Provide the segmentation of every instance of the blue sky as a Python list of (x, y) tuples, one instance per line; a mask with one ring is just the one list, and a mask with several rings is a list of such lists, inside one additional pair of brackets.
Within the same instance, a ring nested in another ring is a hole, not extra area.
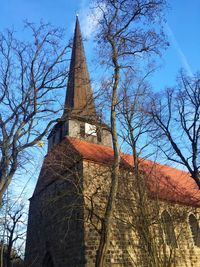
[[(161, 61), (161, 68), (156, 72), (152, 78), (152, 84), (157, 91), (174, 84), (178, 70), (183, 67), (191, 74), (192, 74), (199, 70), (200, 54), (200, 36), (199, 32), (200, 24), (200, 0), (168, 0), (170, 7), (167, 13), (167, 17), (166, 30), (169, 36), (170, 47), (163, 54)], [(66, 29), (66, 44), (73, 33), (76, 13), (79, 13), (79, 17), (83, 34), (89, 40), (85, 42), (85, 47), (87, 59), (91, 76), (93, 78), (95, 71), (92, 62), (95, 56), (93, 49), (92, 36), (92, 32), (89, 26), (86, 14), (88, 10), (89, 0), (82, 0), (78, 1), (70, 0), (58, 0), (54, 1), (50, 0), (0, 0), (1, 11), (0, 30), (1, 31), (6, 28), (13, 27), (23, 39), (23, 21), (27, 19), (32, 22), (39, 22), (42, 18), (45, 22), (49, 22), (56, 26), (60, 26)], [(39, 154), (39, 158), (43, 158), (46, 150), (41, 150)], [(30, 171), (30, 176), (38, 176), (34, 169)], [(36, 168), (39, 170), (40, 166)], [(33, 184), (36, 180), (34, 178)]]
[(172, 0), (168, 2), (172, 7), (168, 10), (167, 17), (167, 24), (168, 28), (169, 28), (167, 32), (169, 35), (170, 48), (164, 53), (163, 58), (163, 66), (162, 70), (158, 75), (159, 80), (163, 80), (162, 82), (158, 82), (160, 86), (165, 86), (173, 84), (174, 78), (176, 76), (177, 70), (182, 67), (186, 68), (187, 71), (192, 74), (199, 70), (199, 65), (200, 55), (199, 51), (200, 43), (200, 37), (198, 33), (199, 29), (200, 21), (200, 1), (198, 0), (189, 1), (189, 0)]
[[(200, 45), (200, 37), (199, 33), (200, 19), (200, 0), (169, 0), (168, 2), (170, 7), (167, 13), (167, 24), (166, 28), (169, 38), (170, 46), (168, 50), (164, 52), (161, 61), (161, 67), (154, 76), (152, 81), (154, 86), (157, 90), (169, 85), (173, 85), (178, 70), (182, 67), (186, 68), (189, 73), (194, 73), (199, 69), (200, 55), (199, 51)], [(0, 30), (12, 26), (19, 32), (23, 27), (23, 20), (27, 19), (32, 22), (39, 22), (42, 18), (45, 22), (49, 22), (56, 26), (60, 26), (66, 29), (66, 42), (72, 36), (76, 13), (79, 13), (82, 31), (86, 36), (88, 40), (85, 44), (86, 52), (92, 78), (92, 73), (93, 71), (90, 62), (94, 53), (92, 53), (91, 31), (88, 32), (88, 23), (86, 16), (88, 9), (89, 0), (82, 0), (78, 1), (68, 0), (59, 0), (55, 1), (49, 0), (0, 0), (1, 6), (1, 15)]]

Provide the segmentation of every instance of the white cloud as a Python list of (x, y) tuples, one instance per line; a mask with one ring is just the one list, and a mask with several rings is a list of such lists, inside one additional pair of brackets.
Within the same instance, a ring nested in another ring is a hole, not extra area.
[(80, 4), (79, 18), (80, 20), (82, 32), (84, 37), (89, 38), (93, 35), (95, 31), (96, 31), (99, 19), (101, 19), (101, 17), (102, 13), (98, 10), (97, 9), (93, 9), (91, 13), (91, 10), (87, 0), (82, 0)]
[(177, 52), (182, 64), (182, 65), (186, 71), (187, 71), (190, 76), (193, 76), (193, 73), (190, 65), (189, 64), (187, 59), (176, 38), (172, 30), (168, 24), (167, 22), (165, 25), (165, 27), (166, 29), (170, 38), (171, 38), (172, 43)]

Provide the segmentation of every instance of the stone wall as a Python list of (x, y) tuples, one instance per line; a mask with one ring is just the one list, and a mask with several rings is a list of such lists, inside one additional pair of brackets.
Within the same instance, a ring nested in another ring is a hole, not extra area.
[[(200, 247), (195, 245), (188, 219), (190, 214), (194, 214), (199, 222), (200, 210), (198, 208), (162, 201), (155, 199), (150, 199), (144, 189), (142, 203), (147, 206), (141, 209), (137, 190), (137, 185), (134, 181), (134, 175), (128, 170), (123, 170), (120, 176), (120, 183), (112, 227), (110, 244), (106, 260), (106, 267), (117, 266), (121, 267), (126, 266), (149, 267), (149, 257), (155, 257), (155, 262), (153, 266), (197, 267), (200, 266), (200, 260), (198, 256), (200, 252)], [(100, 223), (104, 213), (110, 182), (110, 175), (111, 171), (110, 167), (84, 161), (84, 176), (85, 216), (85, 239), (87, 266), (94, 267), (96, 252), (99, 242), (99, 237)], [(173, 223), (177, 246), (174, 248), (172, 244), (167, 245), (166, 238), (161, 217), (163, 211), (167, 211), (170, 215)], [(149, 244), (144, 242), (144, 236), (149, 236)], [(145, 220), (141, 214), (142, 211), (145, 215)]]
[[(32, 197), (30, 201), (29, 219), (28, 226), (26, 249), (25, 262), (27, 267), (39, 267), (46, 266), (42, 264), (47, 253), (51, 255), (54, 266), (60, 267), (73, 266), (81, 267), (85, 266), (84, 230), (83, 219), (83, 199), (79, 189), (83, 186), (74, 182), (74, 176), (69, 170), (62, 179), (57, 180), (49, 185), (39, 194)], [(80, 177), (82, 177), (81, 163), (78, 167)]]
[[(52, 267), (95, 267), (96, 252), (99, 244), (101, 222), (104, 213), (110, 187), (111, 171), (111, 166), (107, 166), (84, 160), (64, 171), (62, 176), (52, 182), (30, 200), (30, 207), (25, 261), (27, 267)], [(142, 198), (138, 192), (137, 184), (132, 173), (127, 169), (123, 169), (120, 174), (120, 183), (112, 225), (111, 237), (107, 255), (105, 267), (127, 267), (131, 266), (144, 267), (149, 267), (149, 259), (154, 257), (155, 267), (198, 267), (200, 263), (198, 256), (200, 252), (200, 248), (195, 244), (188, 221), (189, 214), (194, 214), (199, 222), (199, 209), (193, 207), (170, 203), (154, 199), (149, 198), (146, 190), (142, 191)], [(166, 235), (164, 231), (161, 216), (164, 209), (170, 214), (174, 227), (177, 245), (177, 247), (167, 244)], [(47, 254), (52, 259), (53, 265), (42, 265)], [(148, 238), (144, 242), (144, 236)]]
[[(112, 147), (111, 134), (108, 128), (104, 126), (97, 122), (94, 122), (97, 124), (91, 124), (87, 123), (84, 121), (76, 119), (69, 119), (69, 120), (58, 123), (53, 129), (48, 139), (48, 151), (50, 151), (56, 145), (60, 143), (64, 136), (69, 135), (67, 136), (78, 138), (90, 142)], [(84, 131), (83, 136), (81, 133), (81, 126), (83, 127)]]

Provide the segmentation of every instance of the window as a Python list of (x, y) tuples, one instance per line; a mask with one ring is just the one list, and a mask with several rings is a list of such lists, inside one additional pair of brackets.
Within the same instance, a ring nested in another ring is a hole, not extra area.
[(69, 135), (69, 122), (65, 121), (63, 125), (63, 136), (68, 135)]
[(99, 128), (97, 131), (97, 140), (100, 144), (102, 141), (102, 137), (101, 130)]
[(52, 145), (54, 145), (56, 140), (56, 133), (54, 133), (52, 137)]
[(59, 134), (60, 134), (59, 139), (61, 141), (63, 137), (63, 131), (62, 124), (59, 130), (60, 131)]
[(83, 139), (85, 136), (85, 125), (86, 124), (82, 123), (80, 125), (80, 135)]
[(165, 238), (166, 244), (170, 246), (175, 248), (177, 247), (177, 243), (175, 234), (174, 229), (173, 222), (170, 215), (167, 211), (163, 211), (162, 215), (161, 216), (162, 223), (165, 236)]
[(199, 226), (198, 222), (196, 218), (193, 214), (190, 214), (189, 219), (189, 223), (192, 234), (193, 239), (194, 243), (196, 246), (200, 247), (200, 239)]
[(53, 261), (51, 256), (49, 252), (47, 252), (44, 258), (43, 262), (42, 267), (54, 267)]

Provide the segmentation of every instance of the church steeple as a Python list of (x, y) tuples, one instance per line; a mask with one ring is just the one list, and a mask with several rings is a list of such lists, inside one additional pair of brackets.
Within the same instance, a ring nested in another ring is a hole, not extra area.
[(64, 114), (80, 116), (81, 117), (94, 117), (96, 114), (92, 91), (90, 81), (86, 60), (82, 39), (80, 28), (79, 20), (77, 15), (76, 20), (76, 24), (74, 34), (72, 53), (71, 60), (67, 87), (67, 91), (65, 103)]
[(48, 149), (49, 151), (56, 145), (61, 142), (64, 137), (67, 136), (80, 139), (83, 139), (89, 142), (95, 143), (99, 143), (104, 145), (111, 146), (111, 137), (109, 127), (101, 122), (98, 118), (95, 108), (93, 96), (86, 60), (82, 39), (78, 17), (77, 16), (74, 35), (71, 59), (69, 73), (67, 88), (67, 91), (64, 108), (64, 113), (61, 118), (59, 122), (55, 124), (48, 137)]

